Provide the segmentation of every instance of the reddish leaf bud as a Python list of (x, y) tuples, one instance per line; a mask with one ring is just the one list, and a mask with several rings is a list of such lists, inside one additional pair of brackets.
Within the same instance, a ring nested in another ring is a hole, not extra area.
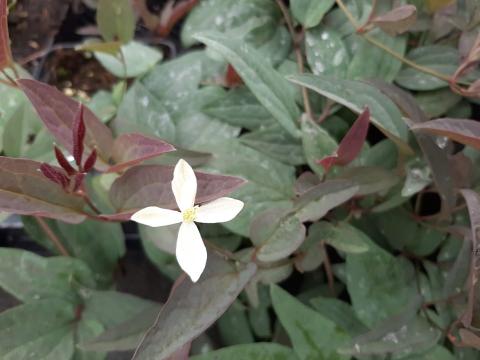
[(68, 185), (69, 184), (69, 180), (67, 176), (50, 165), (45, 163), (43, 163), (40, 167), (40, 171), (41, 171), (43, 175), (51, 181), (61, 186), (65, 189)]
[(84, 149), (84, 142), (86, 131), (84, 120), (84, 107), (81, 103), (74, 120), (73, 129), (73, 156), (77, 165), (81, 167), (83, 151)]
[(86, 160), (83, 166), (83, 170), (86, 174), (87, 173), (94, 167), (97, 157), (97, 154), (96, 149), (93, 149), (90, 155), (89, 156)]
[(61, 151), (57, 146), (54, 146), (54, 150), (56, 158), (58, 163), (66, 172), (69, 176), (73, 176), (76, 172), (76, 170), (71, 166), (69, 162)]
[(73, 192), (76, 192), (82, 188), (83, 182), (84, 179), (86, 174), (84, 173), (77, 173), (74, 178), (73, 187)]

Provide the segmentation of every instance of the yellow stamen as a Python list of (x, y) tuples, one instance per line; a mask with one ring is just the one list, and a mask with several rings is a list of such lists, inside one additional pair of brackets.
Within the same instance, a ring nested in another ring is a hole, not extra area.
[(194, 221), (196, 217), (196, 213), (198, 208), (198, 206), (196, 206), (185, 210), (184, 210), (182, 214), (184, 223), (185, 222), (190, 223)]

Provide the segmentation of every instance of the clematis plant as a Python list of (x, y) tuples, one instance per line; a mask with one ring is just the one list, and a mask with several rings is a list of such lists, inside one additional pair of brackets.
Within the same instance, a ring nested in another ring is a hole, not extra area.
[(235, 218), (245, 205), (242, 201), (227, 197), (222, 197), (202, 205), (195, 205), (195, 200), (197, 189), (197, 179), (191, 166), (185, 160), (180, 159), (175, 167), (171, 186), (179, 211), (152, 206), (147, 207), (138, 211), (132, 215), (131, 220), (152, 227), (158, 227), (181, 223), (177, 237), (176, 250), (176, 257), (180, 266), (189, 276), (193, 282), (198, 281), (205, 267), (207, 259), (207, 251), (195, 222), (206, 223), (220, 223), (227, 222)]

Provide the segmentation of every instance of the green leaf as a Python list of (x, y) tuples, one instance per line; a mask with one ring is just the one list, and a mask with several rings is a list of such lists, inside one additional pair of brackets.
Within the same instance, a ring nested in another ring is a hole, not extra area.
[[(213, 171), (234, 176), (239, 176), (249, 181), (230, 195), (245, 202), (245, 206), (241, 213), (233, 220), (224, 224), (230, 230), (240, 235), (248, 236), (251, 220), (262, 211), (271, 208), (289, 205), (294, 181), (294, 167), (283, 164), (271, 158), (232, 139), (227, 142), (215, 145), (215, 152), (210, 160), (205, 166), (206, 171)], [(208, 151), (209, 147), (205, 146), (198, 149)]]
[(67, 302), (59, 299), (44, 299), (29, 304), (21, 305), (6, 311), (0, 314), (0, 357), (5, 360), (30, 359), (44, 359), (48, 360), (63, 359), (67, 360), (72, 359), (74, 352), (74, 335), (72, 331), (72, 324), (75, 314), (73, 306)]
[(356, 316), (354, 311), (350, 305), (338, 299), (322, 297), (318, 297), (310, 300), (311, 305), (324, 316), (342, 328), (346, 332), (352, 336), (356, 336), (365, 333), (368, 329)]
[(109, 121), (116, 115), (117, 111), (117, 106), (111, 93), (103, 90), (99, 90), (94, 94), (86, 105), (101, 121), (105, 123)]
[[(180, 118), (190, 114), (197, 114), (207, 104), (221, 97), (223, 93), (219, 87), (211, 87), (199, 88), (201, 81), (209, 81), (223, 75), (225, 70), (225, 64), (208, 58), (205, 51), (192, 51), (187, 54), (156, 66), (147, 74), (139, 80), (146, 90), (139, 99), (146, 104), (145, 96), (150, 100), (146, 107), (153, 107), (148, 111), (152, 113), (159, 112), (161, 115), (167, 112), (173, 122)], [(148, 122), (148, 120), (142, 121), (156, 132), (155, 120)], [(134, 123), (140, 120), (133, 118), (127, 119)], [(120, 112), (116, 121), (121, 120), (122, 112)], [(123, 110), (128, 110), (127, 104)]]
[(91, 319), (99, 322), (107, 329), (118, 325), (152, 308), (158, 309), (158, 304), (129, 294), (115, 291), (99, 291), (87, 289), (82, 289), (81, 293), (84, 303), (85, 309), (82, 315), (84, 319)]
[(302, 222), (317, 221), (327, 214), (329, 211), (347, 201), (357, 194), (360, 188), (353, 181), (332, 180), (334, 181), (326, 181), (311, 188), (299, 197), (294, 203), (294, 210), (296, 215), (300, 220)]
[(292, 12), (296, 20), (300, 22), (305, 28), (309, 28), (317, 26), (322, 20), (324, 16), (334, 4), (336, 0), (324, 0), (320, 1), (316, 0), (292, 0), (290, 4)]
[(126, 78), (137, 77), (149, 71), (162, 59), (163, 55), (160, 51), (156, 49), (135, 41), (132, 41), (119, 48), (123, 56), (119, 54), (115, 55), (99, 52), (94, 52), (96, 59), (112, 74), (120, 78)]
[(338, 147), (338, 145), (334, 138), (325, 130), (323, 128), (307, 118), (302, 118), (301, 127), (303, 147), (306, 159), (310, 167), (317, 175), (322, 176), (326, 173), (322, 165), (317, 164), (317, 161), (333, 153)]
[(273, 121), (269, 112), (262, 106), (251, 92), (245, 87), (239, 87), (228, 91), (222, 97), (207, 104), (203, 107), (202, 112), (213, 117), (221, 120), (233, 126), (246, 128), (250, 130), (254, 130), (266, 125), (269, 125)]
[[(441, 45), (430, 45), (416, 48), (408, 53), (407, 58), (421, 66), (427, 67), (444, 75), (449, 76), (454, 74), (459, 64), (459, 55), (457, 50), (452, 47)], [(448, 87), (448, 83), (433, 76), (419, 71), (411, 67), (405, 67), (396, 77), (395, 82), (401, 86), (410, 90), (416, 90), (420, 91), (433, 90)]]
[(357, 230), (358, 234), (369, 247), (369, 251), (359, 254), (348, 254), (346, 259), (347, 287), (353, 306), (358, 317), (365, 324), (370, 327), (387, 318), (397, 313), (399, 309), (403, 307), (416, 292), (413, 267), (409, 262), (403, 259), (398, 259), (376, 245), (363, 233)]
[(230, 307), (217, 321), (217, 326), (222, 339), (222, 343), (226, 346), (230, 346), (240, 344), (248, 344), (254, 342), (254, 338), (249, 324), (245, 307), (236, 300)]
[[(211, 30), (226, 33), (236, 29), (240, 29), (246, 24), (254, 22), (252, 27), (267, 23), (277, 23), (280, 13), (275, 3), (262, 0), (203, 0), (200, 4), (193, 9), (186, 19), (181, 31), (181, 39), (182, 43), (186, 48), (198, 42), (195, 36), (199, 32)], [(272, 35), (267, 32), (266, 35), (264, 28), (263, 37), (268, 37)], [(245, 40), (249, 40), (247, 36)]]
[(453, 92), (448, 88), (446, 89), (442, 89), (426, 92), (421, 92), (416, 95), (415, 99), (418, 104), (423, 112), (430, 118), (435, 118), (447, 113), (454, 106), (461, 101), (462, 97), (459, 95)]
[(234, 68), (260, 102), (285, 129), (294, 137), (299, 138), (299, 132), (296, 123), (300, 115), (298, 108), (292, 96), (287, 83), (281, 75), (267, 63), (263, 59), (259, 53), (253, 48), (245, 44), (238, 38), (233, 38), (217, 33), (210, 32), (195, 36), (195, 38), (201, 41), (214, 50), (220, 53)]
[(345, 169), (336, 179), (343, 179), (351, 181), (359, 187), (356, 195), (368, 195), (378, 193), (385, 193), (399, 182), (399, 178), (393, 171), (387, 170), (381, 167), (372, 167), (369, 166), (365, 167), (354, 167)]
[[(393, 57), (383, 50), (363, 39), (360, 35), (356, 35), (356, 39), (359, 43), (355, 51), (348, 69), (348, 78), (356, 80), (363, 79), (381, 79), (387, 82), (392, 82), (397, 76), (402, 66), (402, 62)], [(375, 30), (368, 34), (378, 42), (399, 54), (403, 56), (407, 47), (407, 36), (391, 36), (379, 30)]]
[(238, 345), (225, 348), (208, 353), (191, 357), (190, 360), (294, 360), (297, 358), (295, 354), (291, 349), (281, 345), (273, 343), (256, 343), (252, 344)]
[(206, 268), (199, 282), (193, 283), (185, 277), (181, 277), (175, 284), (168, 300), (150, 331), (146, 335), (144, 340), (137, 350), (137, 359), (142, 360), (164, 358), (170, 355), (180, 347), (199, 335), (224, 313), (228, 307), (235, 299), (256, 272), (256, 266), (252, 263), (237, 268), (210, 252)]
[(278, 286), (271, 285), (271, 296), (274, 309), (282, 325), (288, 334), (295, 351), (300, 359), (325, 359), (336, 360), (349, 359), (348, 356), (341, 355), (336, 351), (349, 339), (348, 335), (331, 321), (312, 309), (306, 306)]
[(111, 327), (93, 339), (89, 339), (79, 345), (81, 349), (88, 351), (98, 351), (102, 352), (113, 351), (123, 351), (135, 349), (142, 339), (147, 331), (153, 324), (161, 309), (159, 305), (153, 305), (135, 313), (133, 316)]
[[(346, 47), (340, 35), (334, 30), (324, 27), (317, 27), (306, 32), (305, 39), (305, 48), (307, 61), (313, 73), (338, 78), (345, 78), (347, 73), (348, 64), (350, 63), (350, 57)], [(317, 4), (324, 4), (327, 2), (324, 1)]]
[(363, 253), (369, 250), (368, 243), (364, 241), (363, 234), (347, 223), (341, 222), (335, 225), (329, 222), (322, 221), (311, 226), (309, 230), (309, 235), (315, 237), (319, 240), (323, 240), (328, 244), (345, 253)]
[(374, 87), (363, 82), (335, 79), (323, 76), (307, 75), (295, 75), (288, 78), (295, 83), (313, 90), (326, 97), (345, 106), (356, 113), (361, 113), (367, 105), (371, 113), (371, 121), (383, 132), (397, 142), (404, 143), (408, 143), (408, 130), (400, 112), (393, 102)]
[[(421, 317), (417, 317), (391, 330), (392, 324), (398, 323), (398, 319), (392, 318), (383, 330), (381, 326), (380, 327), (360, 336), (353, 340), (354, 344), (341, 349), (341, 353), (358, 356), (396, 356), (404, 359), (405, 355), (416, 354), (420, 354), (432, 348), (438, 341), (441, 335), (440, 331), (432, 326), (427, 320)], [(402, 316), (406, 316), (402, 312)]]
[(7, 123), (11, 118), (15, 116), (19, 109), (25, 102), (25, 98), (22, 92), (9, 86), (0, 83), (0, 95), (3, 100), (0, 105), (0, 112), (2, 115), (0, 118), (0, 149), (4, 150), (3, 149), (3, 142), (5, 137), (4, 133), (5, 127)]
[[(123, 257), (125, 253), (124, 236), (120, 224), (110, 223), (104, 223), (91, 220), (87, 220), (81, 224), (75, 225), (71, 225), (61, 222), (49, 221), (48, 223), (53, 232), (56, 234), (69, 253), (73, 256), (84, 261), (92, 271), (99, 286), (109, 286), (113, 280), (113, 274), (118, 265), (118, 261)], [(54, 253), (59, 253), (56, 249), (35, 220), (25, 216), (22, 220), (27, 231), (33, 239)]]
[(15, 114), (9, 118), (5, 125), (3, 135), (4, 152), (6, 156), (17, 157), (23, 157), (39, 161), (51, 162), (53, 155), (51, 150), (53, 138), (46, 128), (42, 127), (37, 115), (32, 111), (32, 107), (27, 104), (21, 104)]
[(302, 145), (298, 140), (293, 138), (277, 124), (271, 124), (273, 125), (263, 127), (259, 129), (244, 135), (240, 138), (241, 143), (242, 143), (264, 153), (270, 157), (289, 165), (300, 165), (305, 163), (305, 160)]
[(135, 29), (136, 21), (135, 15), (129, 1), (127, 0), (99, 0), (97, 8), (96, 17), (98, 27), (103, 38), (108, 42), (115, 41), (120, 41), (124, 43), (127, 43), (133, 39)]
[(284, 209), (275, 208), (266, 211), (257, 216), (252, 222), (250, 230), (251, 242), (257, 246), (256, 253), (256, 258), (261, 261), (266, 262), (273, 262), (286, 258), (299, 248), (305, 238), (306, 229), (297, 216), (285, 213)]
[(76, 287), (80, 285), (94, 287), (95, 283), (92, 275), (89, 269), (79, 260), (73, 258), (61, 257), (57, 257), (45, 258), (23, 250), (16, 249), (0, 248), (0, 287), (14, 296), (18, 299), (24, 302), (34, 302), (41, 299), (54, 297), (72, 302), (78, 302), (78, 298), (76, 292)]
[(175, 126), (169, 114), (166, 109), (158, 99), (150, 93), (146, 87), (142, 83), (137, 81), (127, 92), (118, 110), (117, 118), (115, 121), (115, 127), (117, 131), (122, 133), (137, 132), (153, 135), (165, 140), (175, 142)]
[(201, 149), (205, 151), (210, 151), (215, 148), (214, 144), (236, 138), (239, 134), (241, 129), (209, 117), (200, 113), (198, 114), (190, 114), (183, 117), (177, 122), (176, 139), (176, 143), (185, 148), (194, 149)]
[[(416, 355), (408, 356), (404, 358), (401, 359), (405, 360), (453, 360), (461, 358), (463, 359), (465, 357), (455, 357), (445, 348), (441, 346), (437, 345), (431, 350), (425, 353), (420, 355)], [(472, 351), (476, 351), (472, 349)]]

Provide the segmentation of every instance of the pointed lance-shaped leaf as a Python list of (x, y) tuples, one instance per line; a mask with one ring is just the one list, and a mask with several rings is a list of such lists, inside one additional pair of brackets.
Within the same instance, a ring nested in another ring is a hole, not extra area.
[(468, 119), (442, 118), (413, 125), (411, 129), (418, 131), (427, 132), (439, 136), (444, 136), (463, 144), (471, 146), (477, 149), (480, 149), (480, 123), (476, 121)]
[(0, 70), (11, 65), (13, 61), (12, 60), (8, 27), (8, 7), (7, 0), (0, 0)]
[(388, 34), (392, 36), (398, 35), (403, 33), (409, 30), (411, 26), (415, 23), (417, 16), (417, 8), (413, 5), (404, 5), (393, 9), (385, 14), (376, 17), (371, 21)]
[(83, 104), (80, 104), (79, 108), (75, 116), (73, 128), (73, 156), (77, 165), (80, 168), (82, 164), (82, 159), (84, 148), (84, 143), (86, 131), (84, 119), (84, 108)]
[(240, 85), (244, 83), (242, 79), (238, 74), (235, 69), (231, 64), (228, 64), (225, 76), (225, 85), (230, 88), (232, 88)]
[(72, 176), (76, 174), (76, 170), (71, 166), (69, 162), (65, 157), (61, 150), (56, 146), (54, 146), (54, 150), (56, 158), (58, 163), (66, 172), (69, 176)]
[[(72, 133), (74, 125), (74, 120), (78, 111), (79, 103), (73, 99), (70, 98), (55, 88), (46, 84), (34, 80), (26, 79), (19, 79), (17, 82), (31, 102), (42, 121), (55, 138), (69, 153), (73, 154), (73, 142)], [(98, 158), (95, 167), (100, 170), (103, 170), (109, 166), (108, 163), (110, 158), (114, 140), (110, 129), (98, 119), (90, 109), (84, 108), (84, 117), (86, 132), (84, 146), (90, 149), (97, 148)]]
[(112, 159), (116, 163), (107, 170), (109, 172), (119, 172), (125, 169), (141, 163), (145, 160), (155, 157), (168, 152), (174, 151), (175, 149), (172, 145), (154, 137), (150, 137), (139, 133), (128, 133), (121, 135), (115, 140), (112, 153)]
[(97, 154), (96, 149), (93, 149), (92, 151), (86, 160), (83, 166), (83, 171), (86, 173), (93, 169), (94, 166), (97, 158)]
[(68, 177), (64, 174), (57, 170), (49, 164), (44, 163), (40, 165), (40, 170), (44, 176), (53, 182), (61, 186), (65, 189), (68, 185), (69, 181)]
[(460, 320), (464, 326), (468, 328), (471, 326), (474, 319), (474, 315), (480, 310), (480, 306), (478, 302), (478, 296), (480, 283), (479, 282), (479, 275), (478, 270), (480, 265), (480, 261), (477, 255), (477, 251), (479, 247), (478, 230), (480, 226), (480, 195), (476, 192), (470, 189), (462, 189), (460, 191), (466, 202), (470, 219), (471, 235), (472, 242), (471, 249), (471, 257), (469, 283), (467, 287), (468, 289), (468, 302), (465, 310)]
[[(4, 157), (0, 157), (0, 211), (4, 211), (17, 214), (41, 216), (57, 219), (71, 223), (81, 223), (85, 218), (83, 211), (84, 202), (77, 196), (64, 192), (62, 186), (48, 178), (40, 172), (41, 163), (26, 159)], [(60, 168), (54, 167), (55, 170), (61, 171)]]
[(342, 140), (336, 152), (333, 154), (318, 161), (318, 163), (324, 167), (325, 171), (328, 171), (332, 165), (346, 165), (350, 163), (360, 154), (363, 145), (366, 140), (369, 127), (370, 113), (368, 106), (364, 110), (359, 116), (345, 136)]

